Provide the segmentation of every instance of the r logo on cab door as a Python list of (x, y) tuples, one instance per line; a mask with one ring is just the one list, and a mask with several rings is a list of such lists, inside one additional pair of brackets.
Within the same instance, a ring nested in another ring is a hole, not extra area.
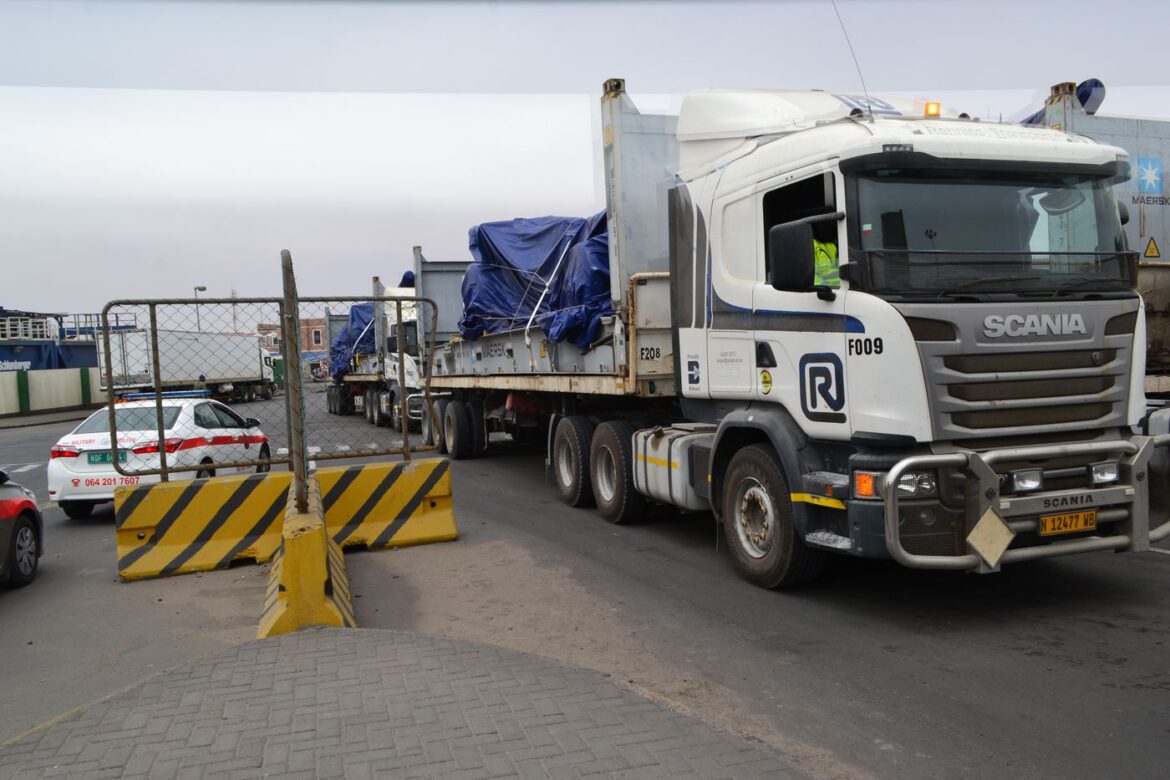
[(844, 413), (845, 401), (844, 371), (841, 359), (834, 353), (805, 354), (800, 361), (801, 404), (804, 415), (812, 421), (843, 423), (847, 419)]

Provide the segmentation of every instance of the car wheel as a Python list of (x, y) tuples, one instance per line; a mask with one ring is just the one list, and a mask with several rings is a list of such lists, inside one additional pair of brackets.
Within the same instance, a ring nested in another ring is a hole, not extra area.
[(793, 587), (809, 582), (818, 576), (826, 561), (826, 553), (807, 546), (797, 533), (793, 520), (793, 510), (788, 485), (776, 457), (768, 446), (758, 444), (743, 448), (733, 456), (727, 468), (722, 497), (722, 519), (725, 538), (731, 550), (735, 566), (746, 579), (765, 588)]
[(211, 467), (213, 462), (206, 458), (201, 464), (205, 468), (201, 468), (195, 472), (195, 479), (215, 477), (215, 469)]
[(69, 519), (82, 519), (90, 516), (96, 504), (90, 501), (62, 501), (59, 505)]
[(256, 465), (256, 473), (268, 473), (271, 469), (271, 464), (263, 462), (269, 460), (271, 456), (268, 444), (262, 444), (258, 456), (258, 458), (261, 462)]
[(592, 437), (590, 453), (591, 486), (599, 512), (603, 518), (616, 524), (625, 523), (642, 517), (647, 507), (647, 501), (634, 487), (632, 438), (635, 430), (631, 424), (621, 419), (601, 423), (596, 429)]
[(38, 543), (33, 522), (27, 515), (20, 515), (16, 520), (9, 546), (7, 564), (9, 575), (9, 583), (11, 587), (21, 587), (28, 584), (34, 579), (38, 565)]
[(553, 443), (552, 465), (555, 484), (563, 502), (569, 506), (586, 507), (595, 504), (590, 477), (590, 443), (593, 431), (592, 423), (584, 416), (574, 415), (562, 419), (557, 426)]

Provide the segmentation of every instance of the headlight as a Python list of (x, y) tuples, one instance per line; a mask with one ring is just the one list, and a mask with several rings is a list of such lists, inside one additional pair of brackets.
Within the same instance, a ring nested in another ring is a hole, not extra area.
[(1010, 479), (1012, 491), (1016, 493), (1030, 492), (1040, 490), (1043, 484), (1043, 469), (1024, 469), (1010, 472)]
[[(933, 471), (924, 471), (920, 472), (906, 472), (900, 476), (896, 487), (898, 498), (921, 498), (935, 495), (937, 490), (937, 474)], [(881, 499), (880, 486), (887, 476), (885, 472), (855, 471), (853, 478), (853, 498)]]
[(1095, 485), (1106, 484), (1118, 481), (1120, 476), (1119, 469), (1119, 464), (1116, 462), (1103, 462), (1101, 463), (1091, 464), (1088, 469), (1091, 482)]
[(922, 497), (933, 495), (937, 487), (937, 480), (933, 472), (906, 472), (899, 479), (897, 487), (899, 497), (905, 498)]

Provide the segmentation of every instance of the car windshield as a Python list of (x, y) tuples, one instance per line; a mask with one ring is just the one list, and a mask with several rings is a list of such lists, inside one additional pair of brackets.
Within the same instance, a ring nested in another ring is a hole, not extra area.
[(1108, 178), (1078, 174), (1046, 174), (937, 170), (892, 169), (869, 172), (857, 178), (858, 227), (870, 277), (861, 285), (872, 292), (912, 297), (978, 293), (1030, 295), (1056, 295), (1130, 291), (1132, 255), (1126, 251), (1117, 205)]
[[(115, 412), (116, 429), (120, 432), (157, 431), (157, 419), (155, 406), (144, 406), (142, 407), (116, 407)], [(73, 433), (105, 433), (109, 431), (109, 419), (107, 410), (103, 409), (88, 417)], [(165, 405), (163, 409), (164, 430), (172, 430), (181, 410), (181, 406)]]

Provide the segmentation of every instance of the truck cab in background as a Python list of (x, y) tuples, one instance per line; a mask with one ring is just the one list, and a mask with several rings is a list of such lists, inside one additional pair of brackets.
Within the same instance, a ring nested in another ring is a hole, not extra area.
[[(715, 512), (742, 575), (765, 587), (795, 586), (815, 577), (828, 553), (891, 558), (910, 567), (990, 572), (1007, 563), (1094, 550), (1142, 550), (1170, 533), (1166, 502), (1168, 435), (1151, 436), (1144, 393), (1145, 321), (1113, 187), (1130, 176), (1123, 150), (1049, 129), (981, 123), (962, 116), (943, 117), (936, 106), (810, 91), (702, 90), (688, 94), (677, 120), (641, 116), (616, 79), (602, 99), (614, 317), (606, 340), (579, 353), (560, 343), (556, 365), (517, 359), (525, 342), (515, 333), (490, 334), (437, 351), (434, 385), (454, 394), (454, 437), (467, 439), (468, 419), (485, 426), (471, 437), (486, 443), (494, 409), (550, 408), (549, 466), (562, 498), (575, 506), (596, 503), (604, 518), (619, 523), (639, 517), (647, 500)], [(836, 248), (838, 280), (817, 266), (813, 243)], [(669, 377), (646, 372), (655, 358), (665, 358)], [(669, 286), (660, 301), (639, 291)]]

